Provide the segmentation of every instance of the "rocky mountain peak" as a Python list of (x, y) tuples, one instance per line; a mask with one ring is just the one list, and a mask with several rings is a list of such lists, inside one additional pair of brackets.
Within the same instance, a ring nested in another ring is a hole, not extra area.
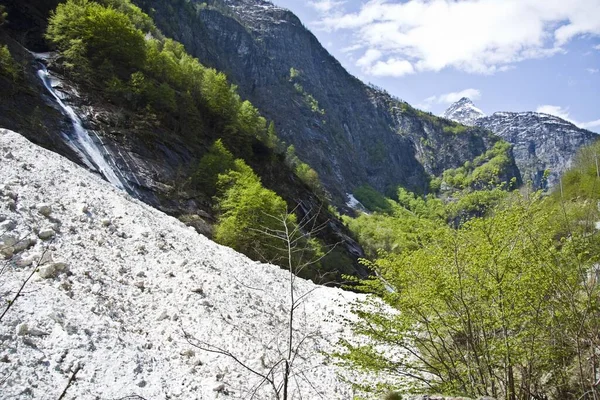
[(485, 113), (475, 106), (475, 105), (468, 97), (463, 97), (458, 101), (451, 105), (442, 115), (442, 117), (455, 121), (462, 124), (471, 126), (475, 125), (475, 121), (486, 116)]

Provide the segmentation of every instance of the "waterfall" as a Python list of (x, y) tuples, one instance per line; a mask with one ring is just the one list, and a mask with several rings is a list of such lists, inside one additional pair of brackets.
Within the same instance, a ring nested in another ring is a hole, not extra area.
[(91, 138), (90, 132), (84, 128), (81, 120), (71, 106), (65, 104), (62, 99), (60, 94), (56, 91), (53, 85), (53, 80), (46, 68), (42, 63), (37, 73), (46, 88), (56, 101), (63, 111), (71, 120), (73, 131), (71, 135), (65, 135), (66, 143), (79, 155), (81, 159), (89, 168), (98, 172), (108, 181), (113, 185), (121, 190), (125, 190), (125, 186), (123, 182), (117, 175), (119, 169), (109, 163), (110, 156), (100, 138), (95, 132), (91, 131), (99, 142), (100, 146)]

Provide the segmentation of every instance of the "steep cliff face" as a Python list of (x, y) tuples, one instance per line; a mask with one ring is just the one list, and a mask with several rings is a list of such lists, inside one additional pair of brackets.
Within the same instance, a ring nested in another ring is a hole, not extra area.
[[(23, 67), (18, 79), (14, 80), (0, 74), (0, 127), (18, 130), (31, 140), (99, 173), (118, 187), (123, 187), (132, 196), (171, 215), (181, 218), (209, 237), (215, 218), (209, 198), (199, 189), (195, 189), (186, 184), (197, 167), (199, 159), (222, 132), (206, 131), (206, 135), (197, 140), (191, 141), (160, 124), (152, 113), (114, 104), (104, 98), (97, 83), (75, 81), (64, 75), (54, 56), (49, 54), (33, 54), (24, 47), (30, 45), (37, 50), (48, 50), (42, 36), (50, 8), (55, 0), (27, 0), (17, 4), (11, 1), (8, 8), (9, 15), (21, 16), (0, 28), (0, 43), (7, 44), (16, 61)], [(366, 275), (366, 270), (355, 261), (364, 254), (342, 222), (328, 211), (321, 199), (284, 164), (284, 155), (274, 155), (256, 140), (246, 161), (261, 178), (264, 186), (275, 191), (291, 205), (296, 206), (298, 218), (302, 218), (308, 213), (318, 213), (317, 222), (325, 227), (317, 235), (326, 245), (343, 244), (336, 248), (346, 262), (331, 267), (331, 271), (339, 279), (341, 274)], [(90, 140), (82, 144), (79, 130), (86, 130)], [(86, 146), (93, 146), (92, 153), (86, 150)]]
[(381, 191), (401, 184), (419, 192), (426, 190), (430, 174), (456, 167), (484, 152), (498, 139), (477, 128), (464, 129), (460, 134), (452, 134), (450, 122), (419, 111), (379, 90), (367, 86), (349, 74), (319, 43), (293, 13), (263, 1), (229, 0), (164, 2), (155, 0), (135, 0), (137, 4), (152, 15), (164, 33), (180, 41), (202, 62), (225, 72), (239, 86), (241, 94), (249, 99), (270, 119), (275, 121), (280, 135), (286, 142), (295, 146), (297, 153), (317, 171), (338, 204), (346, 202), (345, 196), (358, 186), (366, 183)]
[[(590, 144), (598, 139), (598, 134), (579, 128), (573, 124), (558, 117), (542, 113), (528, 112), (497, 112), (490, 116), (486, 116), (468, 99), (462, 99), (450, 107), (442, 116), (466, 125), (474, 125), (491, 131), (513, 145), (513, 153), (524, 182), (531, 181), (536, 188), (552, 187), (558, 183), (561, 175), (568, 169), (579, 148)], [(545, 170), (549, 171), (548, 177), (544, 178)]]

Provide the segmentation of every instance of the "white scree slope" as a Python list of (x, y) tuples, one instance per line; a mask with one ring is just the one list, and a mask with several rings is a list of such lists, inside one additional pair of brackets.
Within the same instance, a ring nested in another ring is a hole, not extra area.
[[(176, 220), (131, 198), (94, 175), (58, 155), (34, 145), (17, 133), (0, 129), (0, 245), (6, 259), (0, 262), (0, 314), (41, 258), (40, 267), (0, 324), (0, 398), (58, 399), (75, 370), (80, 368), (64, 399), (119, 399), (134, 395), (149, 399), (176, 399), (250, 398), (250, 391), (260, 380), (228, 357), (198, 350), (185, 341), (182, 328), (196, 337), (228, 350), (262, 374), (284, 346), (289, 290), (287, 272), (275, 266), (256, 263), (228, 248), (217, 245)], [(326, 360), (320, 351), (329, 351), (340, 336), (351, 335), (338, 319), (347, 312), (347, 305), (361, 296), (337, 289), (319, 287), (307, 298), (298, 315), (298, 335), (311, 335), (300, 350), (298, 375), (292, 379), (293, 398), (351, 399), (353, 390), (337, 376), (341, 371)], [(310, 282), (298, 279), (299, 292), (305, 292), (317, 287)], [(271, 398), (267, 386), (255, 398)]]

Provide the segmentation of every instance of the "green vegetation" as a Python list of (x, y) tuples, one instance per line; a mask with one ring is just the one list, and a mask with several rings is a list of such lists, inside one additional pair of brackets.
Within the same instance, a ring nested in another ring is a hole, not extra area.
[(4, 5), (0, 5), (0, 26), (4, 24), (6, 22), (8, 15), (8, 14)]
[(146, 45), (143, 32), (136, 27), (125, 14), (111, 7), (105, 7), (97, 3), (84, 0), (71, 0), (58, 6), (50, 18), (47, 34), (47, 38), (53, 42), (66, 58), (69, 68), (76, 70), (81, 74), (89, 74), (92, 65), (97, 66), (96, 70), (103, 74), (109, 75), (126, 76), (142, 66), (145, 58)]
[(293, 67), (291, 67), (290, 70), (290, 81), (292, 81), (300, 76), (300, 72), (296, 69)]
[(392, 211), (392, 207), (389, 200), (384, 197), (384, 196), (369, 185), (362, 185), (354, 190), (353, 194), (357, 200), (359, 200), (367, 209), (371, 211), (376, 212), (388, 213)]
[(310, 94), (306, 92), (301, 84), (295, 82), (294, 86), (295, 90), (302, 96), (306, 105), (310, 108), (312, 112), (322, 115), (325, 115), (325, 110), (320, 108), (317, 100)]
[(446, 133), (450, 133), (456, 135), (464, 133), (469, 129), (464, 125), (456, 123), (455, 123), (450, 125), (444, 126), (443, 131)]
[[(117, 104), (130, 106), (149, 115), (156, 115), (163, 126), (191, 140), (203, 141), (207, 131), (226, 133), (221, 135), (228, 147), (241, 154), (249, 154), (251, 141), (256, 137), (274, 148), (277, 144), (273, 132), (268, 131), (267, 122), (250, 102), (241, 100), (234, 86), (229, 84), (225, 75), (202, 65), (197, 60), (186, 53), (182, 45), (172, 40), (163, 38), (157, 31), (149, 17), (127, 0), (102, 0), (102, 4), (85, 0), (69, 0), (65, 3), (60, 4), (50, 18), (47, 37), (61, 52), (65, 60), (64, 66), (78, 79), (103, 83), (104, 93), (109, 100)], [(153, 37), (146, 36), (148, 31)]]
[[(65, 72), (79, 82), (92, 87), (109, 102), (136, 114), (132, 117), (140, 123), (160, 129), (149, 129), (150, 133), (159, 132), (165, 137), (150, 137), (149, 144), (173, 140), (202, 155), (196, 168), (189, 172), (186, 189), (190, 188), (205, 204), (210, 204), (218, 214), (218, 223), (214, 232), (215, 239), (255, 259), (276, 262), (283, 257), (267, 233), (276, 228), (278, 218), (286, 218), (285, 222), (293, 227), (296, 223), (296, 216), (287, 214), (287, 204), (279, 195), (263, 186), (259, 177), (248, 164), (257, 165), (266, 171), (282, 159), (287, 146), (278, 139), (274, 124), (268, 122), (250, 102), (241, 99), (235, 86), (229, 83), (225, 74), (204, 66), (188, 54), (180, 43), (163, 37), (150, 18), (128, 0), (68, 0), (59, 5), (51, 15), (46, 37), (61, 53)], [(295, 155), (293, 150), (285, 157), (291, 170), (322, 198), (326, 198), (317, 173)], [(318, 245), (312, 238), (304, 246), (317, 254)], [(317, 104), (312, 97), (306, 96), (309, 106)]]
[[(515, 400), (542, 399), (590, 399), (598, 396), (596, 385), (600, 361), (595, 355), (600, 349), (600, 289), (596, 267), (600, 261), (600, 238), (594, 225), (600, 218), (598, 206), (600, 178), (597, 156), (600, 147), (598, 143), (581, 151), (571, 170), (564, 175), (562, 188), (545, 197), (538, 193), (505, 192), (502, 184), (487, 190), (454, 190), (450, 198), (422, 197), (399, 188), (397, 201), (386, 199), (392, 211), (344, 219), (373, 261), (362, 260), (375, 274), (371, 279), (357, 280), (361, 290), (377, 295), (354, 308), (359, 321), (351, 323), (358, 340), (340, 342), (345, 350), (337, 354), (341, 364), (398, 377), (398, 384), (389, 387), (357, 385), (360, 389), (383, 394), (395, 389), (403, 393), (441, 393), (452, 396), (481, 397)], [(501, 141), (489, 152), (449, 175), (483, 176), (488, 179), (487, 171), (500, 164), (508, 146)]]
[(402, 232), (411, 244), (393, 253), (382, 254), (380, 258), (368, 265), (381, 277), (362, 281), (362, 289), (379, 295), (387, 306), (400, 311), (392, 314), (381, 302), (372, 301), (358, 313), (361, 321), (354, 325), (355, 333), (369, 338), (373, 344), (367, 346), (344, 342), (347, 351), (340, 357), (351, 365), (393, 374), (419, 377), (412, 388), (404, 389), (473, 397), (480, 396), (511, 399), (548, 398), (557, 399), (577, 398), (593, 387), (598, 360), (592, 356), (598, 348), (600, 289), (595, 280), (594, 265), (600, 257), (600, 243), (596, 234), (581, 228), (565, 234), (561, 227), (564, 216), (558, 209), (535, 195), (529, 200), (513, 193), (486, 218), (473, 218), (456, 230), (444, 224), (422, 224)]
[(19, 68), (17, 64), (13, 58), (7, 46), (5, 45), (0, 45), (0, 74), (5, 76), (9, 78), (14, 81), (14, 80), (18, 79), (19, 75)]
[(600, 182), (597, 180), (600, 175), (600, 141), (588, 147), (581, 149), (575, 159), (571, 168), (563, 175), (561, 184), (562, 190), (558, 190), (553, 193), (553, 196), (558, 202), (561, 197), (570, 201), (581, 199), (600, 200)]
[(285, 162), (305, 184), (309, 186), (314, 193), (318, 195), (322, 199), (327, 199), (327, 194), (321, 183), (317, 172), (308, 165), (300, 160), (295, 153), (295, 147), (292, 145), (287, 148), (286, 153)]
[[(263, 187), (259, 177), (240, 159), (234, 161), (234, 168), (223, 174), (219, 175), (218, 182), (220, 194), (217, 201), (217, 206), (220, 212), (219, 222), (216, 227), (214, 237), (217, 242), (230, 247), (254, 259), (277, 262), (283, 255), (279, 247), (279, 239), (270, 237), (264, 232), (281, 228), (277, 223), (277, 218), (287, 214), (287, 204), (277, 194)], [(294, 218), (291, 214), (289, 224), (295, 223)]]
[(368, 186), (363, 186), (353, 194), (368, 208), (376, 213), (371, 215), (363, 214), (355, 218), (343, 217), (344, 221), (355, 235), (369, 257), (375, 258), (381, 250), (387, 253), (400, 253), (406, 248), (412, 248), (425, 240), (425, 236), (430, 234), (429, 227), (441, 225), (457, 227), (474, 217), (483, 217), (507, 197), (508, 193), (498, 187), (491, 190), (457, 192), (452, 199), (443, 200), (433, 195), (419, 196), (400, 187), (397, 192), (396, 201), (383, 196)]
[(201, 158), (196, 172), (191, 179), (194, 186), (200, 189), (209, 196), (212, 197), (217, 194), (217, 183), (220, 175), (224, 174), (234, 168), (235, 164), (235, 160), (233, 154), (225, 148), (221, 139), (218, 139), (211, 147), (207, 153)]
[(456, 169), (446, 170), (443, 175), (443, 182), (452, 187), (461, 190), (467, 188), (482, 189), (495, 187), (503, 183), (503, 179), (502, 175), (510, 164), (511, 160), (510, 153), (511, 147), (509, 143), (502, 141), (497, 141), (490, 150), (474, 159), (473, 162), (467, 161), (463, 166)]

